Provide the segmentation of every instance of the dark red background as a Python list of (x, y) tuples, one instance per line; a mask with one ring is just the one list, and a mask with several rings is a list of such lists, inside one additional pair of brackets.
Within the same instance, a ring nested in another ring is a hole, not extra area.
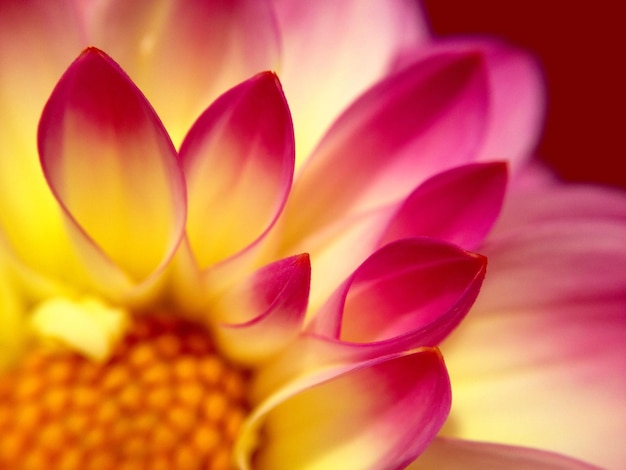
[(436, 35), (481, 34), (495, 35), (533, 52), (539, 59), (543, 66), (548, 89), (548, 109), (544, 134), (538, 150), (539, 157), (549, 163), (566, 180), (600, 182), (626, 188), (626, 50), (623, 9), (619, 0), (596, 0), (592, 2), (573, 2), (565, 0), (424, 0), (423, 4), (430, 21), (432, 30)]

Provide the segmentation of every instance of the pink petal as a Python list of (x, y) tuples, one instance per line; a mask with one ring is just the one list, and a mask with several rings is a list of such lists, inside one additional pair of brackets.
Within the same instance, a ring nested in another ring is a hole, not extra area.
[(451, 332), (468, 311), (477, 294), (485, 274), (486, 261), (484, 257), (466, 252), (455, 246), (431, 239), (407, 239), (386, 246), (367, 259), (317, 313), (300, 338), (258, 372), (254, 395), (263, 397), (304, 371), (344, 362), (356, 362), (425, 346), (435, 345)]
[(192, 248), (202, 269), (242, 250), (263, 237), (276, 220), (287, 198), (293, 174), (294, 154), (294, 136), (289, 110), (277, 78), (273, 73), (265, 72), (246, 81), (224, 94), (201, 115), (183, 142), (180, 152), (188, 187), (188, 207), (187, 232)]
[(318, 313), (309, 328), (311, 332), (348, 342), (366, 344), (386, 341), (405, 344), (407, 348), (436, 344), (449, 334), (465, 314), (475, 299), (485, 274), (486, 258), (462, 250), (452, 245), (426, 238), (418, 238), (399, 241), (383, 247), (364, 262)]
[(111, 260), (137, 281), (142, 280), (167, 262), (178, 245), (184, 227), (185, 213), (184, 183), (173, 146), (156, 115), (141, 93), (117, 65), (101, 51), (91, 48), (81, 54), (61, 78), (44, 109), (40, 123), (38, 139), (42, 166), (50, 187), (74, 225)]
[(626, 248), (626, 198), (620, 193), (590, 188), (556, 186), (514, 193), (505, 206), (501, 223), (497, 224), (483, 250), (490, 258), (490, 272), (468, 320), (442, 345), (455, 387), (455, 404), (448, 434), (459, 437), (546, 448), (587, 460), (609, 468), (619, 468), (626, 458), (626, 452), (615, 436), (623, 433), (626, 416), (623, 399), (626, 394), (626, 376), (620, 372), (626, 369)]
[(162, 118), (174, 142), (178, 145), (199, 114), (222, 93), (254, 74), (264, 70), (275, 68), (278, 60), (278, 37), (270, 5), (266, 1), (254, 0), (169, 0), (157, 2), (150, 0), (109, 0), (94, 7), (88, 29), (91, 43), (107, 52), (116, 59), (145, 94)]
[(222, 352), (240, 363), (255, 364), (262, 363), (292, 341), (301, 330), (307, 305), (311, 270), (308, 255), (300, 255), (275, 262), (258, 270), (228, 293), (216, 305), (213, 312), (219, 322), (215, 328), (216, 340)]
[(512, 170), (516, 172), (532, 154), (542, 131), (545, 106), (544, 78), (538, 62), (527, 53), (494, 40), (475, 38), (465, 38), (461, 40), (443, 40), (408, 55), (404, 58), (405, 62), (411, 64), (416, 60), (424, 60), (429, 57), (447, 53), (466, 54), (479, 54), (483, 60), (489, 88), (486, 134), (476, 159), (480, 161), (497, 160), (507, 160)]
[(428, 469), (439, 470), (455, 470), (461, 468), (487, 470), (491, 469), (524, 470), (534, 468), (548, 470), (590, 470), (598, 468), (568, 457), (544, 451), (534, 449), (493, 444), (441, 438), (436, 438), (416, 461), (408, 467), (408, 470)]
[(282, 40), (281, 59), (278, 70), (294, 117), (298, 162), (302, 162), (308, 155), (335, 118), (362, 92), (385, 75), (389, 66), (399, 53), (407, 48), (418, 46), (427, 39), (427, 27), (416, 2), (411, 0), (389, 0), (382, 2), (365, 2), (357, 0), (345, 0), (338, 2), (327, 2), (322, 9), (314, 2), (291, 0), (273, 0)]
[(414, 236), (428, 236), (448, 241), (468, 249), (477, 248), (491, 228), (500, 212), (506, 186), (506, 165), (502, 163), (491, 163), (487, 164), (473, 164), (460, 167), (435, 175), (417, 188), (404, 202), (388, 225), (380, 241), (382, 245), (398, 239)]
[[(259, 405), (242, 433), (242, 440), (246, 439), (250, 430), (262, 424), (264, 440), (250, 467), (262, 469), (327, 468), (401, 468), (416, 457), (431, 441), (446, 417), (450, 403), (450, 389), (442, 359), (437, 350), (423, 349), (411, 353), (379, 358), (363, 363), (347, 365), (315, 373), (280, 390), (265, 402)], [(241, 455), (239, 462), (245, 469), (244, 459)]]
[(80, 24), (71, 1), (50, 2), (46, 0), (15, 1), (3, 0), (0, 4), (0, 112), (2, 122), (0, 130), (0, 227), (3, 237), (20, 259), (42, 273), (67, 277), (68, 244), (62, 216), (41, 172), (37, 152), (36, 139), (37, 125), (42, 109), (57, 80), (82, 48), (79, 34)]
[(483, 138), (488, 89), (482, 59), (479, 54), (441, 54), (418, 63), (383, 81), (366, 93), (341, 116), (317, 148), (310, 163), (296, 182), (286, 213), (286, 245), (290, 245), (341, 217), (347, 217), (402, 200), (421, 182), (437, 172), (473, 160)]

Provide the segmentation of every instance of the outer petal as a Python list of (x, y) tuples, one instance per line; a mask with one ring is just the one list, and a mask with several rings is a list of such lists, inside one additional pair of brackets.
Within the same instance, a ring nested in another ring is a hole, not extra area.
[(450, 402), (450, 391), (444, 364), (437, 350), (426, 349), (325, 371), (283, 389), (257, 408), (244, 429), (240, 446), (262, 424), (264, 439), (254, 459), (253, 467), (262, 469), (395, 468), (400, 468), (414, 459), (433, 438), (447, 415)]
[(204, 268), (238, 252), (262, 237), (277, 218), (286, 200), (293, 176), (294, 144), (293, 130), (288, 107), (276, 76), (268, 71), (248, 80), (221, 96), (198, 120), (185, 139), (180, 151), (188, 187), (189, 211), (187, 225), (187, 234), (200, 267)]
[(111, 260), (137, 281), (143, 280), (167, 261), (175, 249), (182, 235), (185, 218), (184, 184), (173, 146), (156, 115), (143, 96), (116, 64), (102, 52), (92, 48), (85, 51), (70, 67), (58, 83), (43, 112), (39, 129), (39, 146), (44, 173), (53, 192), (73, 223)]
[(483, 59), (489, 86), (488, 111), (486, 117), (488, 123), (484, 140), (476, 159), (481, 161), (506, 159), (514, 172), (518, 171), (522, 165), (532, 154), (542, 131), (545, 108), (545, 100), (544, 81), (540, 67), (536, 60), (527, 53), (494, 40), (471, 38), (461, 40), (441, 40), (427, 47), (408, 54), (404, 59), (404, 63), (412, 64), (416, 60), (420, 60), (443, 53), (480, 54)]
[(80, 26), (71, 1), (50, 2), (46, 0), (29, 0), (23, 1), (1, 0), (0, 5), (0, 113), (1, 117), (0, 134), (0, 228), (10, 245), (23, 261), (41, 272), (65, 271), (67, 267), (68, 248), (60, 210), (42, 175), (37, 155), (36, 139), (37, 125), (41, 110), (57, 80), (82, 47), (79, 36)]
[(506, 187), (506, 165), (502, 163), (465, 165), (436, 175), (421, 185), (407, 198), (391, 220), (380, 240), (381, 245), (399, 239), (414, 236), (429, 236), (454, 243), (466, 249), (473, 249), (477, 248), (491, 228), (500, 212)]
[(409, 466), (408, 470), (456, 470), (461, 468), (471, 470), (500, 470), (504, 468), (508, 470), (526, 470), (532, 468), (547, 470), (590, 470), (598, 468), (565, 456), (533, 449), (441, 438), (436, 438), (428, 447), (418, 460)]
[(282, 55), (278, 73), (284, 85), (295, 122), (298, 163), (306, 158), (329, 125), (354, 98), (385, 75), (391, 63), (401, 51), (408, 47), (415, 47), (426, 40), (427, 28), (415, 1), (409, 0), (390, 0), (382, 2), (365, 2), (357, 0), (348, 0), (326, 3), (322, 9), (314, 2), (306, 2), (295, 0), (273, 0), (282, 39)]
[(477, 295), (485, 273), (486, 261), (484, 257), (466, 252), (452, 245), (425, 238), (404, 240), (385, 246), (365, 261), (317, 314), (308, 329), (317, 334), (356, 343), (371, 343), (418, 335), (419, 340), (413, 338), (410, 347), (436, 344), (449, 334), (467, 311)]
[(480, 54), (440, 54), (418, 63), (380, 83), (364, 95), (341, 116), (317, 148), (310, 163), (296, 182), (286, 211), (285, 244), (289, 246), (341, 217), (346, 217), (404, 199), (421, 182), (433, 174), (473, 159), (483, 138), (487, 97), (486, 77)]
[(235, 84), (258, 72), (276, 67), (278, 56), (278, 37), (270, 5), (264, 0), (138, 0), (130, 2), (123, 0), (114, 0), (97, 3), (93, 9), (89, 29), (92, 43), (106, 51), (118, 61), (148, 98), (162, 118), (174, 142), (178, 145), (199, 114), (217, 97)]
[(626, 414), (622, 399), (626, 394), (626, 355), (624, 339), (626, 335), (626, 201), (625, 195), (590, 189), (553, 187), (519, 192), (512, 197), (484, 250), (490, 258), (490, 275), (473, 310), (467, 319), (442, 347), (455, 385), (455, 405), (446, 433), (454, 436), (547, 448), (578, 457), (611, 468), (619, 468), (626, 459), (624, 448), (615, 436), (623, 434)]
[(260, 269), (225, 295), (215, 307), (214, 314), (218, 323), (215, 328), (215, 336), (221, 351), (240, 363), (257, 364), (266, 361), (293, 340), (301, 330), (307, 305), (311, 271), (308, 255), (300, 255), (275, 262)]

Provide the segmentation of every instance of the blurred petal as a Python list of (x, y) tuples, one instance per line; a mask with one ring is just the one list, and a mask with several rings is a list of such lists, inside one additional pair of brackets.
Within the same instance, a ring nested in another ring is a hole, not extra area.
[(523, 51), (494, 40), (477, 38), (465, 38), (461, 40), (443, 40), (409, 54), (404, 58), (404, 62), (411, 64), (416, 60), (422, 60), (444, 53), (469, 54), (479, 54), (483, 60), (489, 88), (488, 103), (488, 110), (484, 116), (487, 123), (485, 136), (476, 159), (480, 161), (497, 160), (506, 160), (512, 170), (516, 172), (533, 153), (542, 131), (545, 108), (545, 88), (543, 74), (537, 61), (527, 53)]
[(530, 468), (539, 468), (545, 470), (591, 470), (597, 468), (590, 465), (565, 456), (534, 449), (493, 444), (441, 438), (436, 438), (427, 448), (417, 461), (409, 466), (407, 470), (456, 470), (461, 468), (465, 469), (488, 470), (526, 470)]
[(268, 71), (246, 81), (221, 96), (198, 120), (185, 139), (180, 151), (188, 187), (188, 208), (187, 232), (194, 254), (202, 269), (242, 250), (264, 235), (274, 222), (282, 209), (290, 189), (293, 173), (294, 149), (293, 130), (288, 107), (276, 76)]
[(506, 188), (506, 165), (501, 163), (467, 165), (437, 174), (418, 187), (405, 201), (391, 220), (380, 241), (381, 245), (399, 239), (414, 236), (428, 236), (448, 241), (468, 249), (476, 249), (489, 231), (500, 212)]
[(66, 271), (68, 267), (68, 245), (60, 210), (43, 177), (39, 163), (36, 144), (37, 125), (43, 105), (61, 74), (82, 48), (79, 35), (80, 25), (72, 1), (25, 0), (21, 1), (1, 0), (0, 5), (0, 111), (2, 118), (0, 130), (0, 227), (10, 246), (24, 262), (38, 270), (48, 273)]
[(282, 53), (278, 73), (285, 88), (293, 115), (296, 131), (297, 159), (300, 164), (308, 155), (335, 118), (362, 92), (385, 75), (391, 63), (402, 50), (418, 46), (427, 39), (427, 27), (416, 2), (411, 0), (389, 0), (382, 2), (365, 2), (358, 0), (345, 0), (338, 2), (327, 2), (322, 9), (316, 3), (296, 0), (273, 0), (282, 39)]
[(489, 276), (469, 317), (442, 346), (455, 388), (455, 405), (446, 431), (447, 435), (552, 449), (610, 468), (619, 468), (626, 458), (624, 447), (614, 437), (622, 434), (626, 415), (623, 399), (626, 394), (626, 355), (624, 339), (626, 335), (626, 251), (626, 198), (623, 194), (591, 189), (555, 187), (517, 192), (507, 203), (500, 222), (483, 248), (490, 260)]
[(15, 287), (11, 281), (4, 265), (2, 257), (0, 252), (0, 373), (13, 363), (18, 357), (24, 346), (26, 338), (26, 328), (23, 307), (16, 291)]
[(367, 92), (344, 113), (321, 142), (311, 160), (295, 183), (292, 196), (286, 209), (285, 244), (289, 246), (341, 217), (347, 217), (404, 199), (418, 184), (439, 171), (473, 160), (483, 137), (487, 97), (487, 85), (481, 57), (477, 54), (442, 54), (420, 62), (385, 80)]
[[(259, 426), (263, 426), (263, 442), (250, 467), (263, 469), (394, 468), (401, 468), (415, 458), (435, 436), (447, 414), (450, 402), (450, 391), (444, 364), (437, 350), (423, 349), (414, 352), (382, 358), (323, 371), (296, 382), (278, 392), (260, 405), (252, 416), (241, 438), (244, 442)], [(400, 425), (404, 432), (396, 432)]]
[(311, 271), (308, 255), (300, 255), (278, 261), (260, 269), (230, 292), (215, 306), (214, 314), (218, 323), (215, 328), (215, 338), (222, 352), (240, 363), (258, 364), (266, 361), (293, 340), (301, 330), (307, 305)]
[(43, 112), (39, 129), (39, 142), (42, 166), (51, 189), (64, 209), (86, 237), (98, 246), (106, 256), (137, 281), (141, 281), (169, 260), (179, 241), (184, 227), (185, 213), (184, 184), (175, 151), (157, 116), (139, 91), (113, 61), (101, 51), (92, 48), (86, 50), (69, 68), (57, 85)]
[(278, 37), (270, 6), (266, 0), (134, 0), (130, 2), (123, 0), (108, 0), (95, 7), (89, 29), (92, 44), (106, 51), (116, 60), (145, 94), (163, 120), (174, 142), (178, 145), (199, 114), (222, 93), (259, 71), (276, 68), (278, 57)]

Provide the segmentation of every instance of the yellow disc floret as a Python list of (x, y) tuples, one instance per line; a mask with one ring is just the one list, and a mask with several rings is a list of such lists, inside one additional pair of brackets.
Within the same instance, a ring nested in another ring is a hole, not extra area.
[(14, 369), (0, 377), (0, 469), (129, 469), (133, 468), (168, 469), (230, 469), (233, 442), (248, 411), (245, 398), (246, 373), (228, 363), (216, 352), (206, 331), (198, 326), (170, 316), (152, 315), (135, 318), (126, 336), (106, 362), (95, 362), (74, 352), (42, 350), (32, 352)]

